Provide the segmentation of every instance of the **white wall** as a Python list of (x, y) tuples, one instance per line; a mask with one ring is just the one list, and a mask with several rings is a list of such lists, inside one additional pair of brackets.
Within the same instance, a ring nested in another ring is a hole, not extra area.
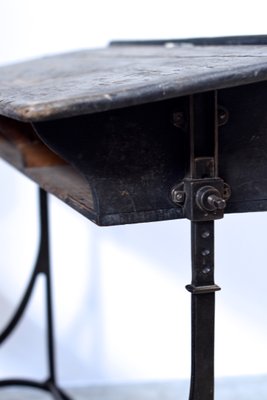
[[(143, 380), (181, 378), (188, 376), (190, 367), (190, 297), (183, 287), (190, 281), (190, 264), (189, 221), (175, 221), (100, 229), (51, 197), (52, 234), (52, 250), (59, 379), (64, 384), (104, 381)], [(266, 18), (265, 1), (230, 1), (218, 2), (209, 0), (165, 1), (73, 1), (0, 0), (0, 64), (47, 54), (88, 47), (103, 46), (111, 39), (160, 38), (266, 33)], [(216, 223), (217, 231), (216, 248), (217, 252), (216, 281), (223, 289), (217, 296), (216, 343), (216, 371), (218, 376), (267, 373), (267, 349), (265, 338), (267, 331), (267, 320), (265, 313), (267, 302), (266, 287), (265, 228), (267, 224), (267, 214), (256, 214), (228, 216)], [(1, 246), (0, 261), (0, 324), (3, 328), (22, 294), (34, 260), (38, 238), (35, 185), (1, 161), (0, 166), (0, 212), (1, 216), (0, 239)], [(13, 375), (41, 377), (45, 375), (44, 360), (42, 281), (40, 283), (25, 319), (15, 334), (0, 350), (0, 373), (2, 377)]]

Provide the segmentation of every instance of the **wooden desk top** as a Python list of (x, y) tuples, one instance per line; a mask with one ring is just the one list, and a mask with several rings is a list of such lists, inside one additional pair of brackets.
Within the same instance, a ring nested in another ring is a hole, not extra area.
[[(219, 132), (218, 147), (219, 177), (229, 184), (233, 192), (224, 212), (267, 211), (267, 46), (253, 39), (249, 45), (214, 45), (214, 41), (200, 46), (193, 43), (131, 44), (116, 44), (104, 49), (88, 50), (50, 57), (0, 68), (0, 156), (32, 179), (39, 185), (65, 202), (83, 215), (100, 225), (110, 225), (184, 218), (183, 209), (172, 202), (171, 189), (185, 179), (188, 170), (189, 154), (189, 131), (194, 129), (191, 99), (196, 99), (199, 106), (205, 103), (206, 93), (213, 92), (217, 100), (210, 115), (217, 115), (214, 127)], [(202, 131), (211, 124), (198, 118)], [(201, 156), (206, 156), (204, 144)]]
[(49, 57), (0, 68), (0, 114), (16, 119), (31, 122), (55, 119), (98, 112), (174, 98), (190, 94), (209, 90), (226, 88), (261, 81), (267, 79), (267, 46), (260, 45), (226, 46), (198, 46), (187, 43), (167, 44), (161, 46), (145, 45), (112, 46), (103, 49), (87, 50)]

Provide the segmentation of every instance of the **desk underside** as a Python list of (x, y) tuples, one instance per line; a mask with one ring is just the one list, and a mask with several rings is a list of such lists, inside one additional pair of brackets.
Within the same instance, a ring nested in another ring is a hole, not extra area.
[[(0, 156), (5, 159), (49, 192), (55, 195), (79, 212), (99, 225), (113, 225), (183, 218), (183, 209), (172, 202), (170, 193), (173, 186), (184, 179), (187, 165), (187, 145), (188, 135), (186, 117), (187, 96), (173, 99), (98, 113), (31, 124), (15, 121), (9, 118), (2, 117), (0, 121)], [(229, 121), (219, 128), (219, 176), (231, 186), (232, 195), (227, 204), (225, 213), (232, 213), (267, 210), (267, 83), (263, 82), (218, 91), (218, 103), (229, 112)], [(186, 115), (183, 123), (177, 127), (172, 119), (177, 111)]]
[(56, 56), (0, 68), (0, 156), (32, 179), (43, 188), (61, 199), (83, 215), (100, 225), (112, 225), (183, 218), (183, 209), (173, 203), (170, 193), (173, 187), (183, 181), (188, 171), (189, 147), (189, 97), (217, 90), (219, 106), (229, 114), (228, 122), (219, 127), (219, 177), (230, 185), (232, 194), (225, 209), (225, 213), (267, 210), (267, 46), (262, 45), (238, 46), (195, 46), (189, 43), (177, 43), (159, 46), (146, 45), (117, 45), (104, 49), (85, 51)]

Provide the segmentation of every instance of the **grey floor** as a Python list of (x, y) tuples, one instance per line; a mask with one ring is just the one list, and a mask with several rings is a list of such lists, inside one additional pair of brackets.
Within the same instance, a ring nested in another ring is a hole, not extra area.
[[(70, 396), (72, 400), (164, 400), (188, 400), (188, 381), (180, 381), (174, 382), (170, 382), (114, 385), (100, 386), (93, 386), (86, 388), (78, 388), (66, 389), (66, 393)], [(218, 379), (216, 385), (216, 391), (215, 400), (263, 400), (267, 399), (267, 376), (255, 376), (253, 377), (242, 377)], [(0, 391), (0, 400), (49, 400), (53, 399), (50, 395), (36, 390), (31, 390), (22, 388), (18, 389), (2, 389)]]

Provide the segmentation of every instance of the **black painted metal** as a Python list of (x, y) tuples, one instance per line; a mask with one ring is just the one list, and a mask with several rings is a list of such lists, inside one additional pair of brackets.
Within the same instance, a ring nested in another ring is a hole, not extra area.
[(218, 140), (219, 148), (219, 176), (223, 179), (230, 185), (232, 192), (230, 200), (227, 204), (226, 213), (248, 212), (255, 211), (266, 211), (267, 199), (267, 183), (266, 179), (267, 173), (266, 153), (267, 143), (267, 82), (262, 82), (259, 84), (247, 85), (221, 91), (218, 92), (218, 103), (226, 109), (228, 114), (228, 122), (219, 127), (219, 136)]
[[(53, 150), (75, 167), (86, 179), (93, 194), (93, 210), (85, 215), (100, 225), (110, 225), (163, 220), (183, 217), (183, 212), (172, 203), (170, 192), (173, 185), (184, 178), (185, 172), (185, 143), (188, 135), (187, 128), (187, 102), (185, 98), (179, 98), (174, 100), (132, 107), (89, 115), (33, 124), (36, 131), (41, 139)], [(176, 111), (185, 113), (185, 126), (174, 126), (173, 116)], [(75, 131), (75, 140), (72, 139)]]
[(192, 294), (192, 321), (192, 336), (191, 341), (192, 345), (191, 366), (191, 373), (190, 400), (213, 400), (214, 396), (214, 339), (215, 291), (219, 289), (218, 285), (214, 285), (214, 221), (205, 221), (203, 222), (191, 222), (192, 269), (192, 283), (186, 287)]
[[(198, 217), (191, 222), (192, 280), (191, 284), (186, 287), (192, 294), (192, 342), (190, 400), (214, 400), (214, 333), (215, 299), (214, 292), (220, 289), (214, 282), (214, 224), (212, 213), (206, 218), (204, 210), (204, 221), (201, 213), (193, 214), (188, 217)], [(212, 179), (217, 180), (218, 174), (218, 131), (217, 108), (217, 92), (204, 93), (190, 97), (190, 137), (189, 141), (190, 157), (190, 162), (187, 179), (198, 182), (205, 188), (205, 180), (212, 183)], [(192, 196), (191, 203), (197, 203), (197, 197), (191, 192), (185, 195)], [(215, 211), (214, 220), (217, 217)]]
[[(188, 147), (190, 119), (188, 111), (189, 96), (169, 100), (89, 115), (33, 124), (40, 137), (53, 151), (58, 153), (84, 175), (93, 194), (92, 211), (80, 208), (77, 210), (101, 226), (184, 218), (183, 208), (174, 206), (170, 195), (172, 188), (182, 182), (189, 167), (186, 162), (189, 158)], [(219, 121), (218, 134), (219, 153), (218, 162), (219, 177), (229, 184), (232, 192), (223, 213), (259, 211), (267, 211), (266, 159), (267, 135), (267, 81), (218, 91), (218, 106), (217, 113)], [(198, 134), (199, 146), (208, 144), (203, 129)], [(203, 150), (198, 157), (203, 159)]]
[(39, 252), (35, 266), (27, 288), (17, 309), (7, 326), (1, 334), (0, 337), (0, 343), (3, 343), (13, 332), (22, 319), (25, 311), (30, 301), (33, 289), (38, 278), (41, 274), (45, 277), (46, 320), (47, 359), (48, 367), (48, 378), (45, 382), (40, 382), (24, 379), (8, 379), (0, 381), (0, 387), (15, 386), (26, 386), (43, 390), (50, 392), (55, 400), (70, 400), (70, 397), (65, 394), (62, 390), (58, 388), (56, 380), (55, 369), (54, 333), (53, 324), (52, 296), (51, 279), (49, 252), (49, 237), (48, 214), (48, 210), (47, 193), (40, 188), (39, 194), (40, 212), (40, 228), (41, 226)]
[(53, 399), (56, 400), (70, 400), (70, 397), (60, 389), (53, 383), (50, 382), (52, 381), (39, 382), (27, 379), (8, 379), (0, 382), (0, 388), (3, 387), (11, 387), (13, 386), (28, 387), (45, 391), (50, 393), (51, 394)]
[(28, 304), (36, 279), (37, 275), (36, 276), (35, 270), (30, 279), (30, 281), (23, 297), (18, 307), (11, 320), (3, 331), (0, 336), (0, 344), (1, 344), (7, 339), (14, 329), (20, 320)]

